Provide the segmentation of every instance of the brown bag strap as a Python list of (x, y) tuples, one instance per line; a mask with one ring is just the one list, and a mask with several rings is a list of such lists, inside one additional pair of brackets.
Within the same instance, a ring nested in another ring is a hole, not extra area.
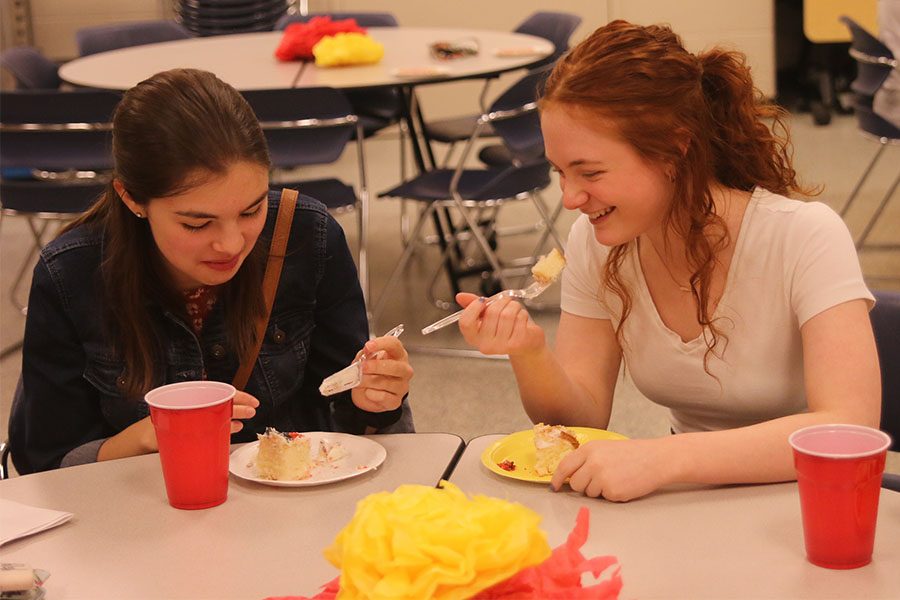
[(265, 303), (265, 312), (256, 322), (256, 335), (254, 349), (244, 357), (234, 377), (232, 385), (238, 390), (242, 390), (248, 381), (260, 350), (274, 301), (281, 273), (292, 222), (298, 197), (298, 191), (285, 188), (281, 194), (278, 212), (263, 281), (263, 292)]

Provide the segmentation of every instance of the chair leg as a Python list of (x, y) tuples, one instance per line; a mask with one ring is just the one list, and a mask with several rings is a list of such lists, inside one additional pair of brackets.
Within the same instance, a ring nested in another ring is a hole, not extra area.
[(462, 199), (458, 194), (454, 194), (453, 200), (458, 208), (471, 231), (471, 235), (475, 240), (489, 263), (493, 272), (494, 277), (499, 280), (501, 285), (506, 286), (505, 279), (503, 276), (502, 267), (498, 258), (491, 248), (489, 242), (484, 236), (477, 222), (473, 218), (468, 209), (466, 208)]
[(876, 210), (869, 220), (860, 237), (856, 244), (857, 251), (858, 250), (862, 249), (871, 231), (879, 219), (887, 204), (900, 182), (900, 174), (898, 174), (893, 183), (881, 200)]
[(535, 191), (532, 195), (532, 199), (545, 225), (535, 250), (538, 254), (551, 234), (558, 246), (564, 253), (565, 249), (565, 243), (558, 234), (555, 227), (558, 218), (563, 207), (561, 199), (552, 213), (549, 213), (545, 202), (539, 192)]
[(416, 241), (418, 240), (424, 226), (428, 221), (435, 210), (435, 206), (433, 202), (417, 221), (410, 238), (410, 241), (390, 275), (384, 289), (373, 307), (373, 322), (377, 321), (383, 311), (386, 301), (391, 295), (416, 248)]
[(447, 146), (447, 148), (442, 165), (442, 168), (450, 168), (450, 165), (453, 152), (456, 146), (456, 142), (450, 142)]
[[(450, 216), (440, 209), (436, 213), (445, 244), (440, 259), (428, 286), (427, 293), (430, 302), (435, 306), (446, 311), (456, 306), (455, 300), (445, 300), (437, 297), (436, 287), (441, 274), (447, 272), (452, 295), (459, 291), (453, 280), (451, 273), (456, 273), (457, 279), (465, 275), (475, 263), (475, 259), (467, 255), (473, 240), (472, 236), (466, 234), (466, 228), (459, 228), (449, 222)], [(477, 207), (476, 222), (481, 223), (486, 207)], [(457, 255), (454, 260), (453, 255)]]
[(839, 214), (842, 218), (846, 215), (865, 181), (874, 167), (886, 147), (886, 144), (880, 144), (879, 150), (876, 153), (871, 160), (869, 164), (855, 186), (844, 206), (841, 210)]
[(37, 227), (34, 221), (34, 217), (27, 216), (26, 220), (33, 238), (33, 243), (28, 254), (21, 264), (10, 289), (10, 298), (12, 305), (24, 315), (27, 313), (27, 302), (23, 303), (18, 300), (18, 292), (28, 272), (40, 250), (44, 245), (44, 236), (50, 224), (48, 220), (42, 220), (40, 227)]
[(361, 124), (357, 123), (356, 133), (357, 141), (358, 178), (359, 182), (357, 219), (358, 235), (358, 259), (359, 279), (368, 313), (368, 308), (370, 304), (369, 273), (368, 256), (367, 258), (368, 246), (369, 202), (369, 197), (365, 156), (363, 145), (364, 132)]

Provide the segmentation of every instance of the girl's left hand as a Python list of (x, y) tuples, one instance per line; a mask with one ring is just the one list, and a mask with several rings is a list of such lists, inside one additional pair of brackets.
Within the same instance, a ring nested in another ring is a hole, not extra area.
[(409, 382), (413, 375), (413, 370), (408, 360), (408, 355), (403, 345), (395, 336), (386, 336), (369, 340), (357, 355), (358, 360), (364, 353), (370, 355), (384, 350), (384, 357), (366, 359), (362, 364), (362, 379), (360, 385), (351, 391), (352, 402), (361, 409), (370, 412), (384, 412), (398, 409), (403, 398), (409, 392)]
[(591, 497), (602, 497), (610, 501), (625, 502), (648, 494), (671, 482), (673, 478), (669, 473), (672, 451), (659, 439), (636, 440), (596, 440), (585, 443), (562, 459), (551, 480), (552, 489), (559, 491), (567, 480), (570, 488)]

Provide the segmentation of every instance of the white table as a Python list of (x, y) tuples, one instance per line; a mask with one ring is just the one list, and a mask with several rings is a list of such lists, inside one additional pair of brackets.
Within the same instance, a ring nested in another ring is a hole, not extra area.
[(470, 440), (450, 480), (466, 492), (491, 495), (524, 504), (544, 516), (542, 525), (553, 548), (563, 542), (574, 524), (576, 514), (582, 505), (591, 508), (590, 536), (582, 551), (585, 556), (614, 555), (619, 559), (624, 586), (620, 597), (648, 599), (809, 598), (822, 599), (899, 598), (900, 588), (900, 493), (882, 489), (873, 562), (859, 569), (840, 571), (815, 567), (805, 559), (798, 494), (796, 483), (708, 488), (686, 487), (657, 493), (628, 503), (618, 504), (582, 496), (571, 491), (555, 493), (547, 485), (511, 480), (488, 471), (481, 463), (481, 454), (490, 444), (503, 436), (493, 435)]
[[(88, 87), (124, 90), (159, 72), (175, 68), (194, 68), (211, 71), (238, 90), (322, 86), (348, 89), (410, 84), (489, 76), (527, 66), (550, 54), (554, 48), (552, 43), (542, 38), (518, 33), (465, 29), (400, 27), (396, 28), (369, 28), (367, 33), (385, 46), (385, 55), (381, 62), (375, 65), (319, 69), (313, 63), (279, 62), (274, 55), (284, 32), (262, 32), (187, 39), (125, 48), (78, 58), (60, 67), (60, 77), (70, 83)], [(472, 38), (479, 39), (480, 51), (477, 56), (445, 61), (431, 59), (428, 46), (433, 41)], [(396, 68), (440, 65), (451, 72), (440, 80), (428, 77), (399, 78), (393, 74)], [(538, 51), (532, 56), (500, 57), (494, 55), (495, 48), (534, 47)]]
[(314, 487), (285, 488), (264, 486), (231, 477), (228, 500), (218, 507), (196, 511), (177, 510), (168, 505), (158, 458), (156, 454), (13, 478), (0, 482), (0, 498), (75, 513), (71, 521), (51, 530), (0, 547), (1, 561), (25, 563), (52, 573), (46, 585), (49, 599), (137, 599), (262, 598), (272, 595), (314, 595), (321, 586), (339, 573), (321, 554), (353, 515), (357, 501), (374, 492), (391, 491), (404, 482), (435, 486), (463, 443), (453, 434), (427, 433), (372, 436), (387, 449), (387, 458), (379, 469), (345, 481)]

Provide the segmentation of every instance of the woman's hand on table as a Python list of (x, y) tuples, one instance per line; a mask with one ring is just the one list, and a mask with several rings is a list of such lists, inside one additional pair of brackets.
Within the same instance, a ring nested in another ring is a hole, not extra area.
[(409, 383), (414, 373), (408, 359), (408, 354), (401, 342), (395, 336), (384, 336), (369, 340), (357, 355), (357, 361), (364, 353), (372, 358), (362, 361), (362, 377), (360, 385), (351, 390), (351, 397), (355, 406), (369, 412), (384, 412), (397, 409), (401, 404), (403, 397), (409, 392)]
[(571, 489), (591, 497), (602, 497), (610, 501), (623, 502), (644, 496), (674, 481), (670, 468), (672, 455), (671, 449), (656, 439), (641, 440), (599, 440), (587, 442), (563, 458), (552, 477), (551, 487), (558, 492), (568, 479), (568, 484)]
[(456, 297), (457, 303), (466, 309), (459, 321), (459, 327), (467, 343), (486, 355), (506, 354), (512, 357), (536, 353), (542, 350), (546, 344), (543, 330), (535, 324), (522, 304), (507, 297), (502, 297), (488, 304), (485, 298), (468, 293), (459, 293)]

